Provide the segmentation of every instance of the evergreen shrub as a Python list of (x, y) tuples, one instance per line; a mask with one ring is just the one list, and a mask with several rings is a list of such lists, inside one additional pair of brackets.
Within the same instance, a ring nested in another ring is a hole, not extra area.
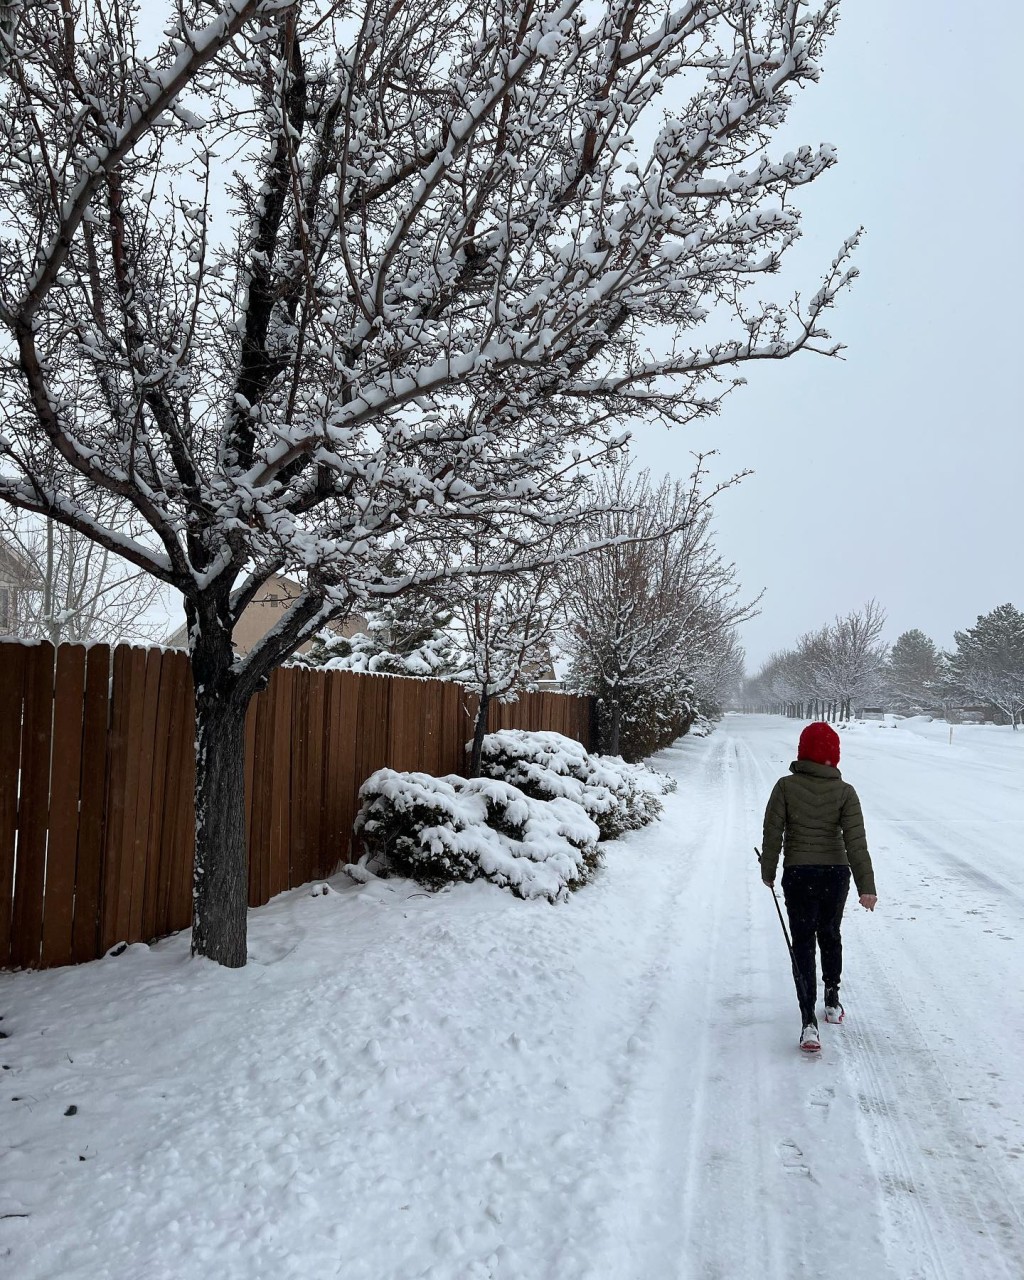
[(484, 737), (481, 767), (483, 776), (508, 782), (536, 800), (568, 799), (581, 806), (599, 829), (601, 840), (612, 839), (654, 821), (662, 812), (662, 796), (675, 788), (675, 781), (641, 764), (630, 764), (618, 757), (591, 754), (576, 740), (557, 733), (502, 730)]
[(565, 797), (544, 802), (494, 778), (467, 779), (454, 775), (439, 777), (421, 773), (380, 769), (360, 787), (361, 806), (354, 825), (369, 864), (378, 875), (404, 875), (431, 889), (483, 877), (523, 898), (543, 897), (557, 902), (589, 880), (598, 864), (598, 829), (581, 807)]

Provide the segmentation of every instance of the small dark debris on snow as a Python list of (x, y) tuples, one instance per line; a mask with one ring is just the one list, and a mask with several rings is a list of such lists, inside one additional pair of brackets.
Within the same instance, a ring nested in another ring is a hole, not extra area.
[(69, 1105), (64, 1114), (66, 1116), (73, 1116), (77, 1114), (78, 1110), (77, 1105), (73, 1104)]

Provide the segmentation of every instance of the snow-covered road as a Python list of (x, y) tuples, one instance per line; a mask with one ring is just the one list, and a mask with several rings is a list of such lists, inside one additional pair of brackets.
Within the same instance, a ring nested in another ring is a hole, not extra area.
[(1024, 1274), (1024, 995), (1024, 735), (937, 725), (857, 726), (843, 733), (843, 770), (863, 798), (881, 900), (875, 915), (847, 907), (843, 1027), (822, 1027), (824, 1054), (810, 1061), (795, 1050), (799, 1019), (779, 922), (753, 861), (766, 795), (791, 758), (800, 725), (777, 718), (728, 716), (711, 739), (680, 742), (657, 762), (680, 779), (661, 823), (610, 846), (600, 877), (563, 907), (517, 901), (485, 884), (431, 897), (405, 882), (332, 883), (337, 893), (288, 893), (250, 917), (251, 965), (233, 974), (189, 959), (183, 936), (70, 971), (0, 976), (0, 1061), (0, 1271), (25, 1280), (207, 1280), (415, 1280), (800, 1280), (804, 1277), (1017, 1280)]

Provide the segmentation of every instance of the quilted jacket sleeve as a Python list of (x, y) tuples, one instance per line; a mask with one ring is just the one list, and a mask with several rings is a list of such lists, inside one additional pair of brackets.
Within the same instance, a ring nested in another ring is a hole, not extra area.
[(856, 792), (853, 787), (847, 784), (839, 820), (855, 884), (859, 895), (872, 895), (876, 893), (872, 864), (868, 848), (861, 806)]
[(762, 880), (774, 881), (782, 848), (786, 820), (785, 779), (779, 779), (771, 793), (764, 817), (761, 864)]

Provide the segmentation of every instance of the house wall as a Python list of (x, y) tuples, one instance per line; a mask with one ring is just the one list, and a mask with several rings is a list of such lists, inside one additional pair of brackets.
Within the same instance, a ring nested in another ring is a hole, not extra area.
[[(284, 610), (300, 595), (302, 589), (299, 584), (283, 576), (273, 576), (243, 612), (233, 632), (233, 642), (238, 653), (247, 654), (280, 619)], [(353, 615), (343, 623), (328, 625), (341, 636), (350, 636), (366, 627), (365, 619), (358, 615)], [(187, 649), (187, 629), (183, 624), (165, 641), (168, 648)], [(310, 649), (311, 643), (307, 642), (296, 651), (302, 654)]]

